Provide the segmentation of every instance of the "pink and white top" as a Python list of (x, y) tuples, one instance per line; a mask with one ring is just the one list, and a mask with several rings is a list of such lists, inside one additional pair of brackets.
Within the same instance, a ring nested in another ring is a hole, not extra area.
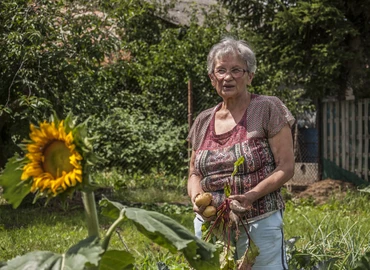
[[(214, 125), (215, 121), (215, 113), (221, 108), (221, 103), (214, 107), (200, 113), (194, 122), (188, 137), (196, 154), (195, 165), (196, 173), (201, 176), (201, 186), (205, 192), (211, 192), (213, 196), (213, 202), (216, 206), (220, 205), (225, 198), (224, 193), (224, 185), (229, 181), (233, 180), (235, 184), (235, 189), (232, 194), (242, 194), (250, 190), (267, 177), (276, 167), (275, 161), (272, 152), (270, 148), (268, 139), (274, 136), (287, 124), (291, 127), (295, 120), (291, 113), (283, 103), (276, 97), (252, 94), (250, 103), (239, 123), (231, 130), (222, 134), (216, 134)], [(247, 212), (245, 218), (250, 219), (266, 215), (270, 212), (284, 208), (284, 203), (279, 189), (261, 198), (253, 203), (253, 208)], [(234, 163), (242, 156), (244, 156), (244, 164), (238, 167), (238, 173), (231, 179), (231, 175), (234, 170)]]

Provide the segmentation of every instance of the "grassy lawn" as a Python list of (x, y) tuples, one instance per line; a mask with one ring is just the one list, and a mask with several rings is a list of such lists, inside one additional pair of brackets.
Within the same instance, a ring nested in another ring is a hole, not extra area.
[[(79, 200), (74, 200), (67, 205), (53, 202), (46, 206), (39, 204), (34, 205), (26, 203), (15, 209), (3, 202), (0, 206), (0, 261), (5, 261), (28, 252), (38, 250), (46, 250), (58, 253), (64, 253), (68, 248), (88, 236), (83, 206)], [(128, 250), (135, 255), (137, 269), (157, 269), (157, 262), (163, 262), (167, 265), (176, 265), (170, 269), (188, 269), (188, 264), (181, 254), (171, 254), (165, 249), (152, 242), (139, 232), (131, 221), (127, 220), (116, 232), (112, 238), (110, 244), (110, 249)], [(163, 213), (171, 217), (191, 230), (193, 225), (193, 213), (190, 207), (186, 205), (187, 197), (181, 192), (166, 191), (154, 192), (152, 187), (147, 190), (134, 190), (116, 195), (114, 199), (124, 204), (130, 201), (131, 206), (143, 208)], [(106, 233), (109, 227), (114, 221), (99, 214), (101, 237)], [(159, 199), (163, 196), (172, 199), (176, 198), (180, 203), (169, 203)]]
[[(318, 206), (309, 200), (300, 201), (288, 200), (284, 219), (285, 223), (285, 239), (300, 237), (292, 249), (291, 269), (312, 269), (320, 262), (329, 264), (325, 269), (351, 269), (360, 256), (370, 250), (370, 225), (367, 212), (370, 206), (370, 198), (366, 193), (351, 192), (343, 200), (331, 200), (326, 204)], [(87, 232), (82, 204), (78, 202), (68, 204), (52, 203), (48, 206), (26, 204), (14, 210), (7, 204), (0, 205), (0, 261), (5, 261), (22, 254), (36, 250), (48, 250), (59, 253), (63, 253), (70, 247), (87, 236)], [(157, 269), (157, 262), (163, 262), (171, 269), (189, 269), (188, 265), (181, 254), (173, 254), (146, 239), (131, 222), (127, 221), (121, 226), (112, 239), (110, 248), (130, 250), (136, 258), (137, 269)], [(171, 190), (159, 190), (151, 187), (147, 189), (133, 189), (129, 192), (123, 191), (114, 194), (113, 200), (130, 203), (137, 207), (141, 207), (163, 213), (173, 218), (192, 231), (193, 214), (183, 190), (179, 189)], [(100, 215), (101, 235), (105, 233), (112, 221)], [(293, 268), (298, 265), (302, 268)]]

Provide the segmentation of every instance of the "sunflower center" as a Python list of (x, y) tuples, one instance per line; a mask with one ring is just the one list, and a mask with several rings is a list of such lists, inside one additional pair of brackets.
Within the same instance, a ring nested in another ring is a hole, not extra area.
[(69, 158), (71, 155), (70, 151), (63, 141), (58, 140), (53, 142), (45, 148), (44, 153), (44, 158), (43, 167), (44, 171), (50, 173), (55, 179), (61, 176), (63, 171), (67, 173), (73, 170), (74, 167), (70, 164)]

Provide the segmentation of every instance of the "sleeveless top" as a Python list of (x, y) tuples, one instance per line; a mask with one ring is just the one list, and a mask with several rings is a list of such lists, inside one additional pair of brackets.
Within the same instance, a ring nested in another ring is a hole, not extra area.
[[(273, 154), (270, 148), (268, 139), (274, 136), (287, 124), (291, 127), (295, 120), (291, 113), (283, 103), (276, 97), (252, 94), (250, 103), (239, 123), (231, 130), (222, 134), (215, 134), (215, 114), (221, 107), (222, 103), (199, 114), (193, 124), (188, 137), (196, 154), (195, 163), (195, 167), (196, 173), (200, 175), (202, 189), (206, 192), (211, 192), (213, 196), (213, 203), (216, 207), (222, 203), (225, 198), (224, 191), (225, 182), (234, 182), (232, 194), (242, 194), (252, 189), (259, 183), (269, 176), (276, 166)], [(252, 209), (247, 211), (245, 218), (254, 220), (257, 217), (263, 217), (274, 211), (284, 208), (284, 203), (279, 189), (259, 199), (253, 203)], [(242, 156), (244, 156), (244, 163), (238, 167), (238, 172), (231, 180), (231, 175), (234, 170), (234, 163)]]

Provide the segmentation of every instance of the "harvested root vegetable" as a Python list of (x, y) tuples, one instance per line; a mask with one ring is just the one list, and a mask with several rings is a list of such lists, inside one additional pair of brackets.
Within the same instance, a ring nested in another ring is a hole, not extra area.
[[(244, 157), (242, 155), (234, 164), (234, 171), (232, 174), (230, 179), (225, 184), (224, 188), (225, 200), (216, 208), (216, 216), (214, 220), (205, 222), (204, 225), (206, 232), (203, 238), (206, 241), (210, 241), (212, 234), (218, 241), (216, 242), (224, 244), (220, 257), (221, 269), (225, 269), (250, 270), (255, 262), (256, 258), (259, 254), (259, 248), (254, 243), (249, 234), (248, 229), (249, 224), (245, 216), (247, 212), (251, 208), (246, 208), (241, 205), (239, 201), (229, 199), (229, 196), (233, 194), (239, 194), (233, 177), (238, 172), (238, 166), (242, 165), (244, 161)], [(234, 258), (236, 248), (231, 246), (231, 242), (237, 241), (240, 234), (240, 227), (244, 230), (248, 238), (248, 246), (243, 256), (237, 261)], [(234, 235), (235, 239), (231, 239), (234, 230)], [(207, 216), (203, 213), (205, 217)], [(212, 197), (209, 202), (212, 200)]]
[(234, 212), (238, 214), (245, 214), (247, 211), (247, 209), (242, 206), (241, 205), (239, 201), (238, 201), (235, 200), (231, 201), (230, 205), (230, 209)]
[(209, 206), (212, 200), (212, 194), (210, 193), (202, 193), (204, 194), (200, 194), (195, 197), (195, 203), (197, 207), (205, 206)]
[(216, 207), (215, 207), (211, 205), (210, 205), (208, 206), (207, 206), (202, 214), (204, 217), (208, 218), (212, 216), (215, 216), (217, 211)]

